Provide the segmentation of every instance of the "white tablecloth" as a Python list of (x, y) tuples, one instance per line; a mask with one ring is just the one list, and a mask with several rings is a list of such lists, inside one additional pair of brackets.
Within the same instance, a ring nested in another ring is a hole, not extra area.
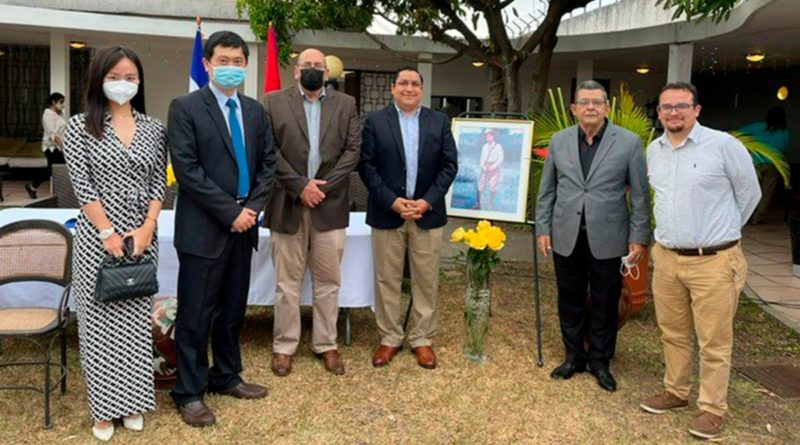
[[(371, 307), (374, 301), (374, 281), (370, 229), (365, 222), (365, 212), (350, 213), (350, 224), (348, 228), (342, 266), (342, 284), (339, 297), (340, 307)], [(273, 305), (275, 297), (275, 272), (269, 249), (269, 230), (260, 228), (259, 245), (253, 256), (248, 304)], [(160, 287), (159, 296), (177, 296), (178, 256), (173, 244), (174, 232), (174, 211), (165, 210), (160, 214), (158, 227), (160, 254), (158, 273)], [(0, 307), (43, 306), (56, 306), (61, 294), (61, 287), (49, 283), (26, 282), (0, 285)], [(13, 208), (0, 211), (0, 227), (16, 221), (32, 219), (44, 219), (63, 223), (78, 216), (79, 209), (49, 209)], [(311, 284), (310, 275), (307, 271), (303, 287), (302, 304), (311, 304)]]

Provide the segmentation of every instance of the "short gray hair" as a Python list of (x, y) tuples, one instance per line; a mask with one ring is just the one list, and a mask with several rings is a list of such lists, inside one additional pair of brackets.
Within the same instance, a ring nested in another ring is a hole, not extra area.
[(587, 80), (578, 84), (575, 91), (575, 100), (577, 100), (578, 94), (581, 90), (602, 90), (605, 100), (608, 101), (608, 95), (604, 87), (598, 82), (594, 80)]

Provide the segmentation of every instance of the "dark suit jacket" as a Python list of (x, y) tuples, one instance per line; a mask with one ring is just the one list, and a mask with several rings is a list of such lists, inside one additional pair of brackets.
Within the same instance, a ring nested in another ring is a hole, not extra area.
[[(405, 221), (390, 207), (398, 197), (406, 197), (406, 163), (398, 113), (395, 105), (391, 104), (382, 110), (370, 113), (367, 117), (364, 125), (361, 160), (359, 167), (359, 173), (369, 192), (367, 216), (367, 224), (378, 229), (392, 229), (400, 227)], [(457, 173), (457, 150), (450, 128), (450, 119), (443, 113), (422, 106), (419, 117), (419, 138), (418, 171), (413, 199), (425, 199), (432, 208), (417, 221), (418, 226), (425, 229), (439, 228), (447, 223), (445, 196)]]
[[(176, 206), (174, 246), (181, 252), (207, 258), (216, 258), (221, 254), (233, 223), (242, 211), (242, 206), (236, 203), (238, 184), (238, 169), (226, 120), (212, 91), (208, 86), (190, 94), (174, 99), (169, 107), (168, 136), (173, 167), (179, 187), (179, 195)], [(250, 193), (244, 206), (258, 212), (264, 209), (272, 189), (275, 159), (275, 150), (267, 116), (258, 101), (240, 94), (246, 148), (250, 173)], [(257, 248), (258, 229), (256, 225), (249, 232), (254, 248)]]
[[(277, 149), (276, 178), (275, 186), (265, 223), (270, 229), (281, 233), (296, 234), (301, 223), (304, 206), (299, 197), (310, 180), (307, 167), (309, 148), (308, 127), (301, 93), (295, 85), (283, 90), (265, 95), (262, 102), (271, 122)], [(328, 181), (319, 189), (327, 195), (322, 202), (311, 210), (312, 225), (318, 230), (325, 231), (347, 227), (349, 222), (349, 175), (358, 164), (361, 141), (361, 127), (354, 97), (327, 89), (325, 99), (321, 102), (320, 145), (321, 164), (314, 179)]]

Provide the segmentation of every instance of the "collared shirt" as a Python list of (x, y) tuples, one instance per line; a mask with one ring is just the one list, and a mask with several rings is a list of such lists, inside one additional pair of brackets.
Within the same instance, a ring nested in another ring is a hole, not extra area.
[(398, 113), (403, 142), (403, 146), (406, 164), (406, 198), (413, 199), (414, 195), (418, 171), (419, 131), (419, 119), (421, 107), (417, 107), (415, 111), (409, 115), (404, 112), (395, 104)]
[(236, 115), (239, 122), (242, 135), (242, 141), (246, 141), (245, 137), (245, 133), (241, 102), (237, 91), (231, 96), (226, 96), (223, 92), (219, 90), (213, 82), (209, 82), (209, 86), (217, 101), (223, 116), (230, 135), (230, 131), (229, 114), (230, 110), (227, 105), (228, 99), (233, 99), (237, 106), (236, 111)]
[(648, 174), (650, 185), (654, 192), (656, 229), (655, 238), (659, 243), (669, 248), (698, 248), (715, 246), (741, 238), (741, 229), (756, 207), (761, 197), (761, 193), (752, 160), (746, 148), (736, 139), (727, 133), (704, 127), (697, 122), (683, 143), (674, 149), (666, 133), (651, 143), (647, 151)]
[(311, 101), (304, 90), (298, 84), (298, 89), (302, 95), (303, 101), (303, 105), (307, 123), (309, 144), (309, 149), (307, 165), (308, 173), (308, 178), (315, 178), (321, 163), (320, 143), (321, 113), (322, 101), (326, 99), (326, 91), (324, 87), (319, 97), (315, 100)]
[(586, 139), (586, 135), (582, 128), (578, 124), (578, 133), (579, 155), (584, 178), (585, 179), (588, 175), (590, 168), (607, 126), (607, 120), (604, 120), (603, 124), (595, 136), (591, 144), (588, 143)]

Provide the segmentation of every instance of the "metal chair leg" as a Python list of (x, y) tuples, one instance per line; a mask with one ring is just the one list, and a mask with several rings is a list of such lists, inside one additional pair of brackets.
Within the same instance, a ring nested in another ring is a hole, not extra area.
[(50, 409), (50, 391), (51, 381), (50, 368), (51, 352), (49, 348), (45, 354), (45, 362), (44, 366), (45, 370), (44, 401), (45, 407), (45, 412), (44, 429), (48, 429), (52, 428), (51, 416)]
[(351, 322), (351, 308), (342, 308), (345, 318), (345, 345), (350, 347), (352, 343)]
[(61, 371), (63, 374), (61, 381), (61, 390), (62, 394), (66, 392), (67, 386), (67, 358), (66, 331), (62, 328), (59, 333), (60, 337), (61, 361), (62, 368)]

